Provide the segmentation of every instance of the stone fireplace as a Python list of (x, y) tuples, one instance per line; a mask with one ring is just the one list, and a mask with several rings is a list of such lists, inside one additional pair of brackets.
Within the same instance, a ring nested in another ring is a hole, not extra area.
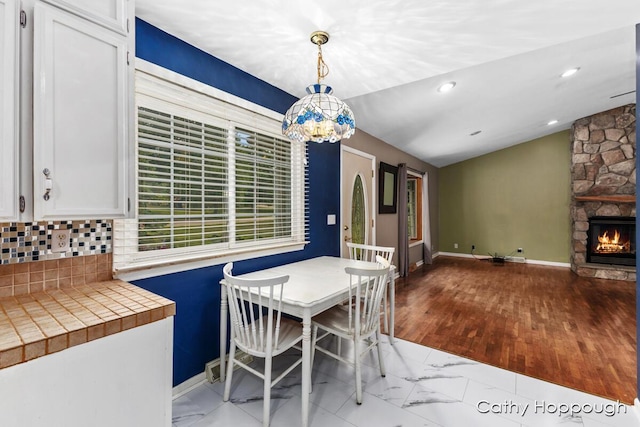
[[(635, 236), (627, 236), (629, 241), (627, 250), (626, 243), (609, 243), (605, 250), (595, 250), (594, 242), (608, 230), (604, 239), (615, 239), (617, 222), (632, 223), (635, 234), (636, 201), (636, 138), (635, 123), (636, 106), (631, 104), (581, 119), (575, 122), (571, 129), (572, 157), (571, 176), (572, 192), (570, 213), (572, 230), (571, 269), (579, 275), (600, 278), (635, 281)], [(605, 251), (614, 251), (616, 244), (624, 247), (620, 250), (627, 253), (619, 258), (633, 258), (633, 265), (624, 264), (625, 261), (612, 263), (611, 258)], [(597, 236), (593, 236), (594, 223), (601, 228)], [(614, 225), (605, 225), (608, 218)]]

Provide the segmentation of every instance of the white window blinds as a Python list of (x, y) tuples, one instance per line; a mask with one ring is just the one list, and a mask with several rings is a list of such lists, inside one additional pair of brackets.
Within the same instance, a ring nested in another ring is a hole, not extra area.
[(224, 256), (305, 243), (307, 234), (306, 189), (306, 146), (280, 136), (280, 121), (215, 98), (137, 71), (136, 80), (137, 150), (137, 211), (135, 220), (116, 220), (114, 236), (114, 266), (116, 271), (165, 263)]
[(215, 126), (138, 105), (138, 251), (148, 251), (223, 243), (229, 241), (227, 233), (230, 212), (227, 207), (228, 178), (227, 130)]

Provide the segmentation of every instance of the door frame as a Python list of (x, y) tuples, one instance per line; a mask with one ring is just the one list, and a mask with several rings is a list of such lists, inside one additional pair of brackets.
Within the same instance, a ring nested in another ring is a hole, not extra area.
[(373, 173), (372, 179), (371, 198), (369, 205), (367, 208), (371, 214), (370, 218), (373, 220), (373, 225), (371, 228), (371, 236), (370, 245), (376, 245), (377, 225), (377, 212), (376, 208), (377, 204), (377, 172), (376, 165), (377, 163), (375, 155), (341, 144), (340, 159), (340, 240), (340, 256), (345, 256), (342, 241), (342, 237), (346, 219), (343, 214), (344, 210), (343, 202), (344, 196), (344, 192), (346, 183), (343, 169), (344, 161), (344, 153), (348, 152), (371, 160), (371, 169)]

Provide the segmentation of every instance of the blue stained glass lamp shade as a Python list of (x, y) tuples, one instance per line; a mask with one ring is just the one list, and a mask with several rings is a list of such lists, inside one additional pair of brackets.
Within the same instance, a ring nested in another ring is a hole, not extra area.
[(314, 84), (305, 88), (308, 94), (292, 105), (286, 113), (284, 117), (282, 126), (283, 134), (293, 140), (304, 142), (309, 141), (321, 143), (327, 141), (333, 143), (342, 139), (348, 138), (354, 134), (356, 126), (353, 114), (349, 106), (332, 94), (332, 87), (321, 84)]

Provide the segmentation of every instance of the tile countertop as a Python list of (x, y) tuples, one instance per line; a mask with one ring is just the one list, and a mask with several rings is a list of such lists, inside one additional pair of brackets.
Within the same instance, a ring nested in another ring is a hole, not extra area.
[(11, 297), (0, 298), (0, 369), (21, 363), (77, 345), (175, 315), (175, 302), (120, 280), (111, 280), (91, 284), (44, 291)]

